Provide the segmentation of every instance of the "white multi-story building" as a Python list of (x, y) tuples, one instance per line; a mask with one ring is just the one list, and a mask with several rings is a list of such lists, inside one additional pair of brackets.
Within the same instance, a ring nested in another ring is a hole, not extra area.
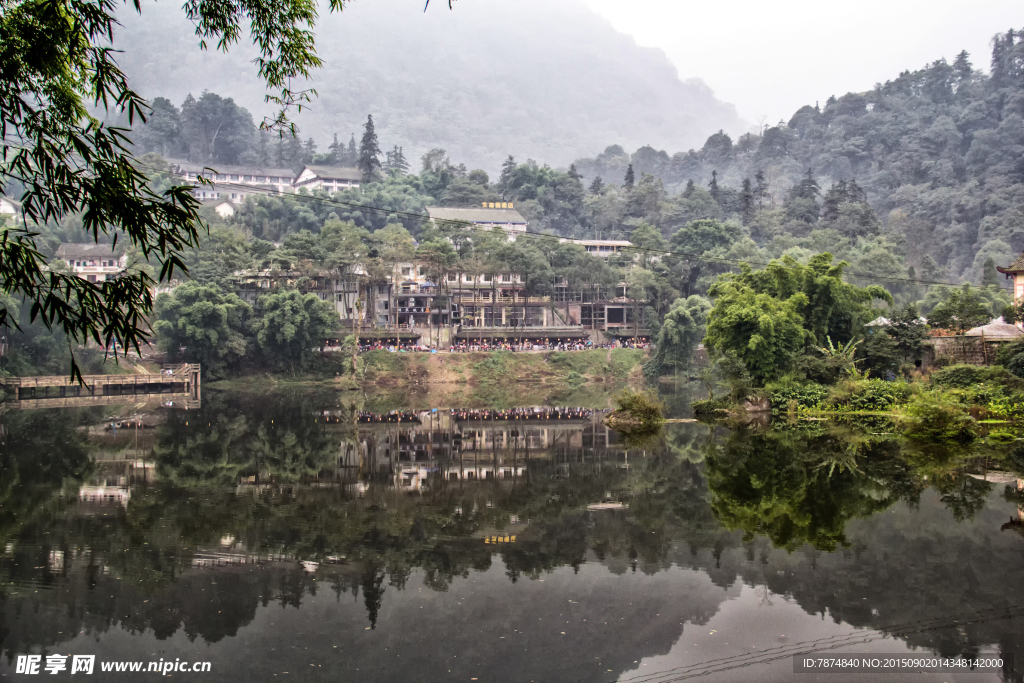
[[(202, 200), (228, 200), (238, 203), (242, 202), (246, 197), (254, 194), (281, 193), (293, 191), (293, 184), (296, 178), (294, 171), (284, 168), (271, 168), (196, 164), (184, 162), (172, 162), (172, 169), (185, 180), (197, 183), (193, 195)], [(212, 184), (199, 184), (200, 179), (208, 181)]]
[(358, 169), (352, 168), (325, 166), (314, 166), (306, 165), (294, 181), (293, 186), (295, 191), (304, 188), (309, 191), (320, 189), (330, 192), (340, 191), (345, 189), (359, 187), (362, 175)]
[(66, 263), (75, 274), (91, 282), (103, 282), (109, 280), (126, 269), (127, 265), (127, 255), (122, 247), (115, 249), (109, 244), (84, 243), (86, 244), (61, 244), (56, 253), (56, 258)]

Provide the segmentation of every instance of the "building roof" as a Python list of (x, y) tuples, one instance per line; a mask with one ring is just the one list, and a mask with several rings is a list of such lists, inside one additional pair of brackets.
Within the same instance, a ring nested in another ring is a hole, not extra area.
[(1007, 274), (1022, 272), (1024, 272), (1024, 253), (1021, 253), (1007, 268), (997, 267), (997, 271)]
[(527, 222), (516, 209), (465, 208), (426, 207), (428, 214), (432, 220), (451, 221), (458, 221), (482, 224), (522, 224), (526, 226)]
[(285, 177), (292, 179), (296, 177), (296, 173), (292, 170), (287, 168), (279, 168), (244, 166), (232, 166), (213, 163), (208, 164), (185, 162), (171, 162), (171, 166), (175, 168), (179, 173), (215, 174), (226, 175)]
[(577, 239), (571, 239), (567, 242), (584, 246), (603, 246), (624, 247), (624, 248), (633, 246), (631, 242), (626, 240), (599, 240)]
[(308, 170), (320, 178), (326, 178), (353, 181), (361, 181), (362, 177), (362, 172), (355, 168), (346, 167), (311, 165), (306, 165), (303, 170), (303, 173)]
[(125, 252), (123, 243), (118, 245), (115, 250), (111, 244), (82, 243), (69, 243), (60, 245), (56, 253), (56, 257), (64, 259), (73, 258), (102, 258), (112, 256), (120, 258)]
[(989, 324), (982, 326), (976, 327), (966, 332), (964, 336), (974, 336), (979, 337), (983, 336), (986, 341), (1006, 340), (1015, 339), (1024, 335), (1024, 331), (1014, 325), (1010, 325), (1003, 322), (1002, 318), (998, 318)]

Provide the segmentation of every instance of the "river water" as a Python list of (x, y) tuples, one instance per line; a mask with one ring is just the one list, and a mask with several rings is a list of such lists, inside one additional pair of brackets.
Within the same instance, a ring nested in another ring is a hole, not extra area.
[[(320, 390), (261, 394), (207, 390), (200, 410), (134, 406), (12, 411), (1, 414), (0, 545), (0, 675), (19, 681), (36, 678), (16, 671), (20, 657), (95, 655), (95, 680), (154, 680), (160, 673), (102, 672), (103, 662), (209, 662), (210, 672), (170, 671), (177, 679), (231, 681), (555, 681), (657, 683), (695, 678), (713, 681), (1020, 681), (1024, 667), (1024, 535), (1017, 472), (1024, 469), (1024, 448), (998, 436), (968, 447), (923, 448), (897, 439), (886, 423), (792, 422), (729, 428), (697, 423), (670, 424), (659, 436), (628, 440), (602, 426), (600, 411), (570, 406), (559, 409), (432, 409), (414, 400), (405, 408)], [(996, 670), (937, 673), (794, 673), (794, 655), (914, 658), (965, 656), (1002, 659)]]

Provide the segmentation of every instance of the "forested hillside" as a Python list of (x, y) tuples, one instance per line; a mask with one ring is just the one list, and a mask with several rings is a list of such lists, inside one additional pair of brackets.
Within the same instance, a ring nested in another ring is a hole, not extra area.
[[(344, 143), (359, 130), (368, 113), (374, 116), (382, 139), (403, 147), (411, 159), (435, 147), (445, 148), (458, 161), (495, 172), (508, 153), (562, 166), (612, 140), (632, 146), (651, 143), (672, 148), (690, 148), (718, 129), (742, 132), (746, 127), (731, 105), (722, 104), (701, 81), (683, 82), (662, 51), (638, 47), (632, 38), (620, 33), (578, 0), (489, 0), (485, 3), (463, 3), (450, 12), (446, 3), (433, 3), (425, 14), (422, 0), (371, 0), (350, 3), (342, 13), (324, 14), (317, 26), (317, 53), (325, 62), (311, 84), (320, 94), (307, 110), (295, 116), (303, 140), (312, 137), (323, 152), (336, 133)], [(151, 99), (162, 96), (179, 106), (190, 93), (196, 100), (208, 89), (251, 110), (257, 121), (271, 112), (250, 62), (258, 53), (243, 41), (228, 54), (199, 50), (194, 28), (177, 4), (147, 3), (140, 18), (126, 5), (116, 42), (125, 52), (117, 59), (140, 92)]]
[[(689, 217), (739, 217), (756, 244), (774, 257), (783, 246), (809, 243), (842, 253), (848, 248), (855, 259), (873, 250), (879, 256), (872, 268), (884, 267), (884, 253), (902, 257), (886, 267), (910, 266), (927, 279), (980, 280), (986, 259), (1005, 264), (1024, 249), (1024, 44), (1018, 31), (995, 38), (989, 74), (977, 69), (963, 52), (950, 64), (943, 59), (879, 85), (867, 93), (851, 93), (800, 109), (786, 122), (735, 139), (723, 133), (710, 136), (701, 148), (671, 155), (648, 146), (629, 154), (615, 144), (596, 157), (576, 160), (575, 168), (587, 179), (598, 177), (622, 183), (630, 164), (640, 185), (642, 174), (651, 174), (662, 184), (648, 183), (649, 205), (661, 208), (644, 214), (669, 234)], [(758, 254), (751, 243), (744, 249), (737, 242), (731, 247), (735, 256)], [(676, 191), (691, 197), (685, 200), (668, 196)], [(878, 217), (863, 211), (863, 198)]]

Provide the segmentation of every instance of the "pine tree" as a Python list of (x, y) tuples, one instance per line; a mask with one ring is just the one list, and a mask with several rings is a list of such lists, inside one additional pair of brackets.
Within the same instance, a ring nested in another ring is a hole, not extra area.
[(685, 188), (683, 193), (683, 197), (688, 199), (692, 196), (695, 190), (695, 184), (692, 179), (688, 179), (687, 184)]
[(865, 191), (857, 184), (855, 179), (851, 179), (850, 184), (849, 182), (847, 193), (848, 201), (854, 203), (867, 203), (867, 196)]
[(330, 165), (340, 165), (344, 154), (344, 145), (339, 140), (337, 134), (334, 134), (332, 142), (329, 146), (330, 160)]
[(401, 176), (408, 173), (410, 166), (405, 157), (403, 148), (395, 145), (393, 149), (386, 154), (386, 161), (384, 169), (389, 175), (394, 175)]
[(575, 166), (575, 164), (571, 164), (568, 173), (569, 178), (575, 181), (580, 182), (582, 177), (578, 172)]
[(303, 163), (308, 164), (312, 163), (315, 156), (317, 148), (315, 141), (311, 138), (308, 138), (303, 147)]
[(497, 185), (503, 197), (509, 188), (513, 176), (517, 168), (516, 162), (513, 156), (509, 155), (503, 164)]
[(357, 165), (359, 156), (354, 136), (352, 132), (342, 164), (343, 166), (350, 167), (354, 167)]
[(624, 180), (624, 187), (628, 190), (633, 190), (635, 183), (635, 175), (633, 166), (630, 162), (627, 169)]
[(751, 182), (749, 178), (744, 178), (742, 185), (742, 189), (740, 195), (740, 201), (741, 217), (743, 225), (750, 225), (753, 221), (755, 214), (755, 207), (754, 194)]
[(717, 170), (712, 170), (712, 178), (709, 184), (710, 193), (713, 199), (718, 203), (721, 195), (717, 181)]
[(763, 170), (758, 170), (755, 176), (755, 182), (754, 195), (759, 209), (762, 209), (764, 205), (764, 201), (769, 197), (768, 185)]
[(279, 140), (278, 147), (276, 151), (277, 163), (278, 167), (284, 167), (298, 171), (303, 164), (303, 156), (304, 152), (302, 142), (296, 136), (286, 132)]
[(954, 62), (953, 67), (955, 78), (955, 83), (956, 91), (959, 92), (964, 86), (969, 84), (973, 79), (973, 68), (967, 51), (963, 50), (957, 56)]
[(589, 188), (590, 193), (595, 195), (600, 194), (603, 189), (604, 185), (603, 180), (600, 176), (596, 176), (592, 182)]
[(820, 196), (820, 186), (813, 175), (812, 169), (808, 168), (804, 177), (798, 185), (794, 187), (793, 196), (801, 198), (815, 200)]
[(822, 210), (822, 220), (828, 223), (834, 223), (839, 219), (841, 205), (850, 201), (848, 187), (845, 179), (841, 179), (838, 184), (833, 184), (826, 193), (823, 199)]
[(372, 115), (368, 115), (359, 149), (357, 168), (362, 172), (362, 184), (367, 184), (379, 181), (381, 177), (381, 152), (374, 126)]

